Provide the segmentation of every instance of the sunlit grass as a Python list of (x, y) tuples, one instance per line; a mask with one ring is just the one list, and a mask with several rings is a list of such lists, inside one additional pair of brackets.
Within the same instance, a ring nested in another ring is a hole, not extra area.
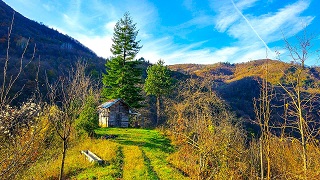
[(144, 159), (143, 158), (142, 153), (138, 146), (126, 146), (123, 148), (124, 158), (124, 166), (123, 171), (124, 169), (123, 178), (128, 180), (135, 179), (144, 179), (142, 178), (148, 176), (147, 168), (144, 163)]
[[(174, 148), (168, 139), (156, 130), (151, 130), (127, 128), (101, 128), (96, 130), (97, 136), (110, 135), (115, 135), (116, 138), (112, 139), (87, 139), (78, 142), (72, 147), (68, 148), (65, 164), (65, 168), (64, 173), (67, 179), (124, 179), (128, 180), (135, 179), (175, 179), (179, 180), (185, 178), (178, 170), (168, 163), (167, 158), (170, 154), (174, 152)], [(24, 175), (22, 179), (58, 179), (61, 161), (61, 154), (47, 162), (40, 162), (35, 165)], [(80, 152), (82, 150), (90, 150), (106, 162), (104, 165), (99, 165), (94, 163), (90, 163)]]
[(175, 179), (179, 180), (183, 179), (187, 179), (187, 178), (183, 176), (180, 172), (169, 164), (167, 160), (169, 154), (159, 150), (153, 150), (149, 148), (143, 148), (144, 151), (146, 155), (150, 160), (152, 166), (157, 175), (160, 179)]
[[(137, 153), (140, 155), (135, 155), (137, 159), (136, 158), (134, 163), (140, 163), (141, 167), (143, 167), (143, 172), (148, 172), (148, 174), (141, 179), (176, 179), (178, 180), (183, 179), (187, 179), (175, 168), (170, 165), (167, 159), (170, 154), (174, 152), (174, 148), (168, 139), (155, 130), (133, 129), (106, 128), (102, 129), (99, 129), (95, 132), (100, 135), (107, 134), (111, 134), (117, 136), (113, 141), (123, 145), (127, 151), (128, 149), (132, 148), (132, 154)], [(132, 161), (131, 157), (127, 157), (125, 152), (125, 167), (128, 161)], [(124, 177), (125, 179), (128, 170), (132, 171), (132, 169), (124, 167)], [(138, 177), (142, 175), (137, 171), (134, 176)], [(141, 164), (143, 158), (144, 159), (144, 168)], [(138, 147), (144, 152), (138, 151)], [(134, 180), (133, 174), (130, 173)]]
[[(118, 144), (110, 141), (103, 140), (97, 139), (98, 140), (91, 139), (87, 139), (81, 142), (80, 142), (75, 146), (68, 149), (65, 164), (64, 174), (68, 177), (73, 177), (73, 179), (77, 179), (78, 173), (82, 177), (89, 178), (90, 172), (88, 176), (84, 176), (83, 174), (88, 174), (89, 171), (101, 173), (95, 169), (100, 168), (93, 163), (91, 163), (79, 152), (82, 150), (86, 150), (88, 149), (96, 154), (108, 163), (115, 157), (115, 154)], [(23, 177), (25, 179), (57, 179), (59, 175), (61, 162), (61, 156), (58, 156), (50, 161), (46, 162), (40, 162), (32, 167)], [(112, 174), (111, 168), (106, 168), (103, 171), (105, 176)]]

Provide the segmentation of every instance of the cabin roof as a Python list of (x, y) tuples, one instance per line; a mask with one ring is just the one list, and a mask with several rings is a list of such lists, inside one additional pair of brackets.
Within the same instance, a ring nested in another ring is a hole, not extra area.
[(120, 101), (122, 102), (129, 107), (129, 114), (136, 115), (140, 116), (141, 114), (132, 110), (131, 108), (130, 110), (130, 106), (120, 98), (116, 99), (110, 100), (98, 106), (98, 109), (103, 108), (108, 108), (112, 106), (118, 102)]
[(114, 99), (104, 103), (97, 107), (100, 108), (108, 108), (112, 106), (118, 102), (121, 101), (121, 98), (117, 98), (119, 99)]

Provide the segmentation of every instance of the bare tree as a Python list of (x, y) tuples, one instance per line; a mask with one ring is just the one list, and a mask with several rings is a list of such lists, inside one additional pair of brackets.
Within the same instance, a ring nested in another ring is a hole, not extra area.
[(78, 62), (75, 68), (72, 68), (67, 77), (60, 77), (55, 83), (51, 84), (47, 83), (49, 94), (49, 98), (51, 103), (51, 107), (49, 119), (55, 127), (55, 131), (58, 135), (62, 141), (62, 158), (59, 179), (63, 179), (64, 164), (66, 156), (66, 152), (68, 148), (69, 140), (73, 129), (73, 125), (76, 119), (80, 113), (82, 109), (85, 102), (86, 98), (89, 94), (90, 82), (90, 77), (85, 75), (85, 70), (86, 66), (82, 63)]
[(309, 35), (304, 31), (303, 36), (297, 37), (298, 41), (298, 46), (293, 46), (285, 37), (284, 39), (286, 46), (286, 48), (289, 52), (292, 59), (297, 65), (292, 66), (289, 72), (284, 73), (286, 81), (286, 84), (279, 83), (285, 93), (286, 100), (285, 108), (286, 116), (290, 124), (288, 125), (291, 127), (298, 130), (300, 137), (301, 149), (301, 155), (303, 167), (302, 167), (304, 174), (304, 179), (307, 179), (308, 159), (307, 154), (307, 143), (311, 141), (317, 133), (319, 131), (317, 123), (314, 118), (313, 114), (315, 113), (314, 109), (318, 100), (318, 95), (314, 93), (310, 93), (306, 91), (306, 87), (304, 83), (307, 77), (307, 70), (305, 67), (305, 63), (308, 59), (310, 57), (312, 44), (313, 36)]
[(271, 101), (273, 96), (272, 93), (272, 89), (271, 85), (268, 83), (269, 63), (267, 58), (267, 61), (265, 65), (265, 73), (263, 78), (262, 79), (260, 90), (260, 96), (258, 99), (254, 99), (254, 110), (256, 115), (256, 119), (257, 123), (260, 127), (261, 134), (260, 139), (260, 161), (261, 179), (263, 180), (264, 178), (264, 164), (263, 160), (265, 156), (267, 163), (267, 177), (266, 175), (267, 180), (270, 180), (271, 176), (271, 172), (270, 145), (270, 140), (271, 134), (270, 130), (271, 108)]
[(2, 108), (9, 104), (11, 104), (13, 100), (15, 100), (21, 93), (24, 87), (24, 86), (17, 92), (15, 92), (13, 96), (9, 94), (12, 93), (12, 89), (15, 84), (20, 77), (21, 74), (26, 67), (33, 61), (35, 53), (36, 47), (35, 45), (34, 47), (32, 56), (33, 57), (29, 59), (27, 63), (24, 63), (24, 57), (27, 50), (29, 46), (30, 38), (27, 41), (26, 45), (22, 54), (19, 61), (18, 71), (14, 74), (10, 75), (8, 73), (8, 69), (10, 62), (13, 63), (9, 55), (10, 46), (12, 30), (13, 30), (14, 19), (14, 15), (13, 13), (12, 21), (10, 27), (8, 28), (8, 32), (7, 39), (8, 37), (7, 43), (7, 47), (5, 60), (3, 69), (2, 73), (2, 80), (0, 90), (0, 108)]
[(18, 173), (23, 171), (28, 168), (28, 166), (38, 160), (44, 152), (43, 149), (46, 144), (45, 141), (47, 138), (45, 130), (48, 124), (41, 118), (45, 107), (35, 95), (25, 102), (19, 107), (13, 106), (12, 102), (17, 99), (22, 92), (24, 86), (18, 91), (13, 91), (13, 89), (16, 85), (24, 69), (33, 61), (35, 53), (35, 46), (32, 56), (32, 58), (26, 61), (24, 59), (25, 54), (29, 45), (29, 39), (18, 62), (17, 71), (14, 73), (8, 73), (8, 69), (16, 63), (15, 59), (11, 58), (9, 54), (12, 33), (14, 21), (14, 13), (13, 15), (11, 24), (8, 30), (6, 56), (5, 56), (3, 69), (0, 73), (1, 80), (0, 83), (0, 175), (1, 179), (14, 179)]
[(168, 108), (172, 112), (168, 112), (171, 131), (174, 135), (175, 139), (175, 143), (179, 144), (178, 159), (186, 164), (185, 167), (179, 167), (195, 179), (217, 179), (240, 178), (240, 167), (236, 166), (241, 158), (244, 148), (244, 139), (240, 129), (236, 124), (233, 116), (223, 102), (212, 89), (212, 82), (206, 80), (192, 79), (181, 84), (179, 88), (177, 97)]
[(309, 58), (312, 53), (311, 48), (312, 50), (312, 40), (315, 38), (314, 35), (308, 34), (307, 33), (306, 29), (304, 29), (303, 34), (302, 36), (297, 36), (298, 44), (299, 45), (295, 46), (289, 43), (288, 39), (284, 38), (285, 44), (286, 49), (288, 50), (293, 61), (297, 63), (300, 63), (302, 69), (306, 68), (305, 67), (305, 61)]

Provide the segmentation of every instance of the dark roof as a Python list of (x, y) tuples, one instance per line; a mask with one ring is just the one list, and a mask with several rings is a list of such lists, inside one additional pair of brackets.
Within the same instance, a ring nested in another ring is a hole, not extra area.
[[(102, 104), (97, 107), (100, 108), (108, 108), (112, 106), (118, 102), (121, 101), (125, 104), (129, 106), (128, 104), (124, 102), (121, 98), (119, 98), (117, 99), (109, 100), (109, 101)], [(129, 114), (136, 115), (140, 116), (141, 114), (137, 112), (132, 111), (134, 110), (129, 109)]]
[(112, 106), (118, 102), (121, 101), (123, 102), (121, 98), (117, 98), (119, 99), (114, 99), (104, 103), (97, 107), (100, 108), (108, 108)]

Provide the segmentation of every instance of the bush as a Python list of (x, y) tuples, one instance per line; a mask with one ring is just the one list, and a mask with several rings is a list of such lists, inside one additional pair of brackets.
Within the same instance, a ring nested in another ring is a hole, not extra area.
[(96, 108), (96, 102), (95, 98), (92, 94), (90, 95), (89, 95), (87, 99), (83, 110), (80, 114), (78, 119), (77, 119), (75, 123), (77, 131), (78, 131), (79, 135), (86, 134), (88, 135), (86, 136), (93, 137), (94, 135), (94, 130), (99, 127), (98, 124), (98, 116)]

